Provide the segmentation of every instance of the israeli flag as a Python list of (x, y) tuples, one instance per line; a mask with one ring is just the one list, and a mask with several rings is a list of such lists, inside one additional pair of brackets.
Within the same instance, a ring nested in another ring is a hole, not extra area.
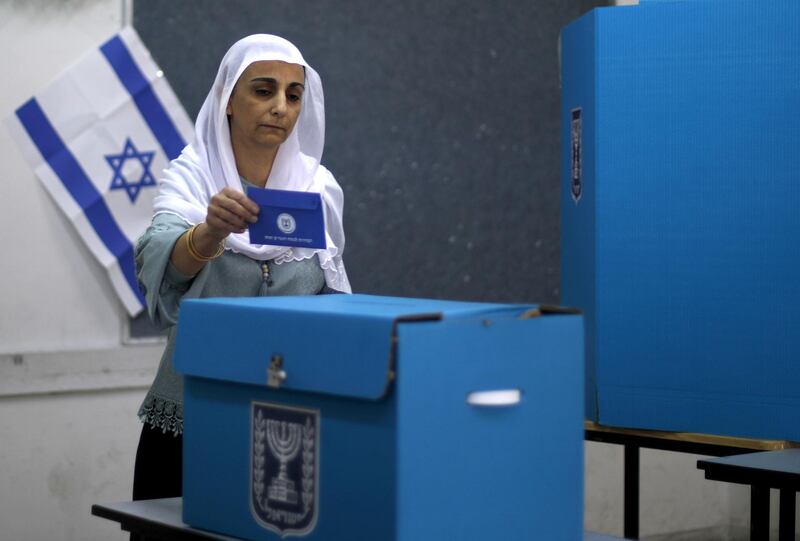
[(97, 49), (88, 52), (46, 88), (21, 106), (6, 121), (36, 174), (62, 210), (69, 218), (98, 261), (107, 269), (113, 286), (129, 313), (134, 317), (142, 310), (145, 302), (136, 280), (133, 255), (134, 243), (151, 221), (157, 178), (172, 159), (176, 158), (193, 135), (193, 125), (165, 78), (134, 30), (128, 26)]

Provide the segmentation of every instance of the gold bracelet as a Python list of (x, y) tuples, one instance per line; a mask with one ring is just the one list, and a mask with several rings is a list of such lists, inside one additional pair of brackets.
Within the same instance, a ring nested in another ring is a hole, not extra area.
[(191, 227), (186, 234), (186, 245), (189, 253), (192, 258), (199, 262), (207, 262), (217, 258), (224, 253), (225, 248), (224, 241), (219, 243), (217, 251), (213, 255), (209, 256), (202, 255), (197, 249), (194, 244), (194, 240), (193, 238), (195, 230), (199, 224), (198, 224)]

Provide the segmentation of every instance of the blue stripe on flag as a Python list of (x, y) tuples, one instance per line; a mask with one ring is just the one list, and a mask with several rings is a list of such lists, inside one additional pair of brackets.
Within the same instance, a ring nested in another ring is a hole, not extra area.
[(34, 97), (17, 109), (16, 115), (36, 146), (78, 205), (82, 208), (87, 219), (109, 251), (115, 256), (126, 280), (143, 307), (146, 302), (138, 287), (135, 270), (132, 245), (120, 229), (113, 217), (102, 196), (96, 189), (76, 159), (63, 142)]
[(135, 102), (140, 112), (164, 151), (169, 161), (178, 157), (185, 146), (184, 140), (136, 63), (120, 37), (116, 35), (99, 48)]

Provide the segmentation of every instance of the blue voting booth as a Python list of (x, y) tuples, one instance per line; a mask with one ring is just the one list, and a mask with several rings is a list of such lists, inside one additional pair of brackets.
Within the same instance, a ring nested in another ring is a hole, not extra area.
[(533, 306), (468, 303), (352, 295), (295, 297), (190, 300), (182, 302), (175, 354), (176, 369), (185, 375), (184, 434), (184, 521), (190, 525), (247, 539), (272, 540), (291, 535), (317, 540), (436, 540), (539, 539), (579, 541), (582, 537), (583, 467), (583, 317)]
[(643, 1), (637, 6), (596, 9), (570, 24), (562, 31), (562, 303), (584, 308), (587, 327), (586, 416), (607, 425), (800, 441), (800, 282), (796, 276), (800, 261), (797, 237), (800, 230), (800, 174), (797, 163), (800, 134), (796, 111), (800, 105), (800, 3), (795, 0), (750, 1), (742, 0)]

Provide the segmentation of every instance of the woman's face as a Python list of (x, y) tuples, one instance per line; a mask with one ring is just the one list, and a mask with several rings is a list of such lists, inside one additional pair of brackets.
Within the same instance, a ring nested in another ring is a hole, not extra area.
[(302, 66), (279, 61), (259, 61), (251, 64), (245, 69), (234, 88), (226, 109), (229, 119), (232, 139), (255, 146), (278, 146), (285, 141), (295, 125), (300, 113), (305, 80), (305, 75)]

